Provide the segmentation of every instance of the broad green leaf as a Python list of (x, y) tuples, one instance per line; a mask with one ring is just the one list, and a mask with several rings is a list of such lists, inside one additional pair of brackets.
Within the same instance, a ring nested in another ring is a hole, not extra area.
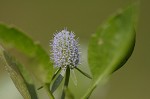
[(49, 59), (49, 55), (45, 52), (41, 46), (35, 42), (30, 38), (20, 31), (14, 28), (10, 28), (4, 25), (0, 24), (0, 42), (7, 47), (11, 47), (10, 46), (15, 48), (24, 54), (30, 61), (30, 66), (28, 66), (32, 68), (32, 72), (36, 78), (42, 82), (40, 83), (46, 83), (50, 82), (50, 80), (52, 77), (53, 68), (51, 63)]
[(93, 75), (93, 82), (91, 86), (84, 97), (82, 98), (88, 98), (92, 92), (94, 90), (101, 80), (105, 78), (112, 73), (118, 69), (122, 66), (123, 66), (130, 56), (131, 55), (134, 48), (135, 42), (135, 33), (134, 29), (137, 17), (136, 8), (138, 7), (135, 5), (133, 5), (124, 10), (119, 11), (117, 14), (112, 17), (101, 27), (98, 30), (94, 35), (92, 35), (89, 45), (88, 52), (88, 59), (91, 71)]
[(28, 73), (23, 66), (14, 60), (0, 45), (0, 62), (1, 62), (3, 66), (5, 66), (6, 69), (14, 83), (16, 87), (22, 95), (24, 98), (25, 99), (38, 99), (37, 96), (34, 85), (33, 86), (32, 80), (29, 75)]

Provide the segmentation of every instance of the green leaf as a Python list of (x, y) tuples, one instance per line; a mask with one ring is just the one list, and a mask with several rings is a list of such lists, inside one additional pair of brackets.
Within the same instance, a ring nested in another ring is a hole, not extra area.
[(5, 66), (6, 69), (14, 83), (16, 87), (22, 95), (24, 98), (25, 99), (38, 99), (37, 96), (35, 89), (35, 87), (32, 82), (32, 80), (29, 75), (28, 73), (23, 66), (14, 60), (0, 45), (0, 62), (1, 62), (3, 66)]
[(51, 90), (52, 93), (58, 88), (62, 81), (64, 77), (66, 70), (64, 69), (59, 68), (55, 73), (53, 77), (53, 80), (59, 72), (61, 70), (60, 74), (58, 76), (55, 80), (52, 85)]
[(63, 77), (60, 73), (54, 82), (52, 86), (51, 91), (52, 93), (58, 88), (62, 81), (64, 77)]
[(14, 28), (10, 28), (4, 25), (0, 24), (0, 42), (7, 47), (11, 47), (15, 48), (20, 52), (21, 52), (26, 56), (29, 61), (30, 59), (30, 62), (29, 67), (32, 68), (32, 72), (37, 79), (40, 80), (41, 83), (46, 83), (50, 82), (50, 81), (52, 77), (53, 68), (51, 63), (49, 59), (49, 56), (38, 43), (35, 42), (30, 38), (20, 31), (18, 31), (18, 30)]
[(94, 35), (92, 35), (89, 45), (88, 54), (88, 59), (91, 71), (93, 75), (93, 82), (91, 86), (83, 98), (88, 98), (92, 92), (100, 82), (102, 80), (125, 64), (128, 59), (131, 55), (133, 51), (135, 43), (135, 32), (134, 28), (136, 24), (135, 25), (137, 18), (137, 12), (136, 14), (137, 5), (133, 5), (124, 10), (119, 11), (117, 14), (112, 17), (101, 27), (98, 30)]

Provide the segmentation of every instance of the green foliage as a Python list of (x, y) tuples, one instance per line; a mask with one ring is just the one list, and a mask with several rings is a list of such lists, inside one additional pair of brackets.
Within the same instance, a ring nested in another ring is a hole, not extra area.
[(103, 26), (98, 29), (96, 33), (92, 35), (89, 45), (88, 50), (88, 59), (91, 71), (93, 75), (93, 80), (92, 84), (90, 88), (84, 97), (88, 97), (100, 82), (102, 80), (125, 64), (125, 63), (128, 59), (132, 53), (134, 48), (135, 42), (135, 32), (134, 28), (136, 20), (137, 15), (136, 10), (136, 6), (134, 5), (135, 6), (131, 6), (124, 10), (119, 12), (107, 21)]
[[(96, 33), (92, 35), (88, 48), (88, 60), (89, 64), (93, 77), (92, 77), (86, 73), (77, 68), (76, 69), (80, 72), (87, 77), (91, 79), (92, 78), (92, 82), (90, 87), (89, 89), (82, 98), (85, 99), (89, 98), (89, 97), (93, 91), (102, 80), (106, 78), (112, 73), (124, 65), (128, 59), (131, 55), (133, 51), (135, 43), (135, 28), (137, 17), (137, 5), (132, 5), (126, 9), (122, 10), (112, 17), (103, 25), (98, 29)], [(50, 61), (49, 56), (43, 49), (40, 45), (36, 43), (30, 38), (20, 31), (19, 31), (14, 28), (8, 28), (7, 26), (0, 24), (0, 42), (6, 47), (13, 47), (24, 54), (31, 62), (28, 67), (31, 67), (31, 70), (34, 75), (41, 84), (45, 84), (46, 88), (50, 94), (49, 94), (51, 98), (54, 98), (49, 91), (50, 82), (51, 78), (53, 80), (60, 71), (60, 69), (52, 76), (53, 71), (53, 67), (51, 62)], [(22, 95), (25, 99), (37, 99), (37, 96), (35, 86), (30, 75), (30, 72), (23, 66), (17, 62), (1, 47), (0, 48), (0, 62), (2, 62), (8, 72), (14, 83)], [(69, 77), (66, 76), (70, 76), (70, 71), (69, 69), (69, 73), (66, 74), (65, 86), (63, 92), (63, 97), (68, 96), (67, 95), (73, 98), (73, 96), (67, 88), (69, 81)], [(58, 78), (54, 83), (52, 87), (54, 93), (55, 90), (59, 85), (62, 80), (63, 76), (58, 76)]]
[[(49, 59), (49, 55), (45, 52), (41, 46), (35, 42), (30, 38), (20, 31), (14, 28), (10, 28), (4, 25), (0, 24), (0, 41), (5, 47), (10, 48), (8, 47), (13, 47), (17, 49), (18, 51), (23, 53), (23, 55), (25, 55), (30, 62), (29, 66), (25, 66), (28, 67), (30, 67), (28, 72), (31, 71), (33, 72), (31, 72), (34, 76), (34, 78), (38, 78), (37, 79), (41, 84), (45, 84), (49, 83), (52, 77), (53, 68), (52, 64)], [(17, 67), (20, 69), (23, 76), (28, 74), (22, 69), (24, 68)], [(31, 80), (27, 78), (32, 76), (31, 75), (29, 76), (24, 78), (26, 82), (32, 81)], [(28, 88), (29, 93), (30, 92), (35, 92), (32, 90), (36, 90), (33, 88)], [(50, 93), (49, 89), (46, 86), (46, 90)], [(27, 86), (29, 86), (31, 87), (32, 85), (27, 84)], [(12, 69), (16, 67), (14, 65)], [(16, 84), (16, 85), (18, 89), (18, 84)], [(53, 95), (49, 94), (50, 95), (50, 98)], [(37, 98), (32, 98), (35, 99)]]
[(7, 47), (9, 47), (10, 46), (15, 48), (27, 56), (27, 57), (30, 61), (30, 67), (31, 67), (33, 72), (36, 77), (39, 80), (43, 83), (48, 82), (50, 82), (50, 80), (52, 76), (53, 68), (52, 69), (52, 64), (50, 63), (49, 56), (38, 43), (35, 42), (30, 38), (20, 31), (16, 30), (18, 29), (13, 28), (9, 28), (1, 24), (0, 25), (0, 42), (1, 42)]
[(0, 46), (0, 60), (3, 66), (5, 66), (5, 68), (9, 74), (14, 83), (16, 87), (22, 95), (24, 98), (25, 99), (38, 99), (37, 96), (35, 89), (35, 87), (32, 81), (32, 80), (29, 75), (25, 68), (20, 64), (17, 62)]

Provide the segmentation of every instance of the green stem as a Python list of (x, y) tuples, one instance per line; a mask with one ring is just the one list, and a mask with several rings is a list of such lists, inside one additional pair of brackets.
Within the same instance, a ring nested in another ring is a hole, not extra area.
[(55, 79), (56, 75), (60, 72), (61, 68), (60, 68), (57, 70), (56, 71), (53, 76), (51, 80), (51, 82)]
[(50, 99), (54, 99), (54, 97), (50, 90), (49, 89), (50, 84), (46, 83), (45, 86), (46, 91), (47, 89), (48, 95), (50, 98)]
[(61, 98), (61, 99), (65, 99), (66, 90), (68, 87), (70, 75), (70, 69), (71, 68), (67, 67), (65, 80), (63, 91)]

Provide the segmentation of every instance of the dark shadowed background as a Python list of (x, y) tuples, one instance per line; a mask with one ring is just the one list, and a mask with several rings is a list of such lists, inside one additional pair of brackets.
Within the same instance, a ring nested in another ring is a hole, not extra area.
[[(46, 51), (49, 51), (49, 40), (52, 39), (53, 34), (57, 30), (59, 31), (65, 27), (69, 30), (74, 31), (79, 38), (82, 48), (84, 56), (84, 60), (86, 61), (86, 55), (88, 42), (91, 34), (95, 32), (98, 26), (104, 22), (108, 17), (114, 13), (120, 8), (125, 7), (130, 4), (137, 0), (76, 0), (73, 1), (69, 0), (62, 0), (60, 1), (46, 0), (0, 0), (0, 23), (6, 24), (10, 26), (14, 26), (18, 28), (23, 31), (32, 38), (37, 41), (39, 41)], [(150, 0), (141, 0), (140, 9), (140, 15), (138, 25), (135, 49), (131, 57), (127, 63), (123, 67), (113, 74), (107, 83), (103, 87), (99, 87), (92, 93), (91, 99), (146, 99), (150, 99), (150, 57), (150, 26)], [(15, 87), (8, 75), (5, 71), (3, 67), (0, 67), (0, 99), (23, 99)], [(79, 96), (83, 94), (85, 90), (80, 88), (79, 89), (72, 85), (72, 89), (75, 89), (75, 93)], [(83, 81), (79, 79), (82, 78), (80, 74), (77, 73), (78, 83), (82, 82), (83, 83), (88, 83), (88, 80)], [(86, 65), (86, 62), (82, 63)], [(86, 85), (82, 88), (87, 87)]]

